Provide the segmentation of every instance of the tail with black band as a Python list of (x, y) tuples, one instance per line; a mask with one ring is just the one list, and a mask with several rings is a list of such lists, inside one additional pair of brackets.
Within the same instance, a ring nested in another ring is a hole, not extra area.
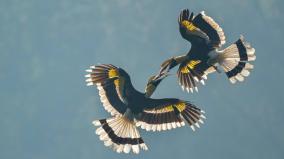
[(115, 152), (122, 153), (120, 152), (128, 153), (132, 150), (133, 153), (137, 154), (140, 152), (140, 148), (144, 150), (149, 150), (141, 137), (133, 121), (131, 121), (125, 117), (123, 116), (118, 116), (116, 117), (112, 117), (112, 118), (93, 121), (94, 126), (100, 126), (100, 127), (96, 129), (96, 134), (99, 135), (100, 140), (104, 141), (104, 145), (108, 147), (112, 147)]
[(256, 58), (255, 53), (255, 49), (251, 47), (250, 43), (245, 42), (243, 36), (241, 36), (237, 41), (228, 47), (224, 49), (220, 55), (219, 56), (219, 64), (221, 65), (225, 72), (231, 83), (235, 83), (238, 81), (244, 81), (245, 77), (249, 76), (250, 72), (253, 68), (253, 65), (248, 62), (255, 61)]

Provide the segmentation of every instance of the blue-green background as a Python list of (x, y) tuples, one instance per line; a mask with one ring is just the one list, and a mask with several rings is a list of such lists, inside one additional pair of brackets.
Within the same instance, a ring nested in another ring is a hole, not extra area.
[[(284, 98), (283, 89), (284, 73), (283, 69), (284, 55), (284, 39), (283, 0), (182, 0), (176, 1), (156, 0), (48, 0), (0, 0), (0, 159), (95, 159), (114, 158), (118, 159), (133, 158), (157, 158), (170, 159), (174, 158), (227, 159), (238, 159), (242, 158), (259, 159), (284, 159)], [(224, 74), (211, 74), (205, 86), (199, 86), (199, 93), (189, 94), (182, 92), (177, 83), (176, 77), (172, 76), (164, 80), (154, 95), (155, 98), (175, 97), (191, 101), (206, 111), (207, 120), (201, 128), (194, 132), (188, 127), (160, 133), (147, 132), (141, 129), (141, 134), (150, 150), (136, 155), (117, 154), (104, 146), (95, 133), (95, 128), (91, 125), (92, 120), (109, 117), (98, 98), (98, 93), (95, 87), (85, 87), (84, 71), (89, 65), (101, 63), (110, 63), (123, 68), (129, 73), (136, 88), (143, 91), (148, 77), (157, 72), (160, 64), (169, 57), (183, 54), (189, 50), (190, 44), (181, 38), (178, 30), (177, 19), (179, 13), (182, 8), (188, 8), (195, 12), (204, 10), (220, 24), (225, 32), (227, 41), (226, 46), (233, 42), (242, 34), (255, 47), (257, 58), (255, 68), (245, 82), (231, 85)]]

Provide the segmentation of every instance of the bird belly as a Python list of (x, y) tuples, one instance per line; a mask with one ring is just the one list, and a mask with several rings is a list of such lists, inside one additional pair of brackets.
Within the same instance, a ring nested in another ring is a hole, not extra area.
[(216, 66), (217, 65), (219, 61), (220, 55), (222, 52), (223, 51), (219, 51), (215, 49), (211, 51), (210, 51), (208, 55), (208, 58), (207, 63), (212, 66)]

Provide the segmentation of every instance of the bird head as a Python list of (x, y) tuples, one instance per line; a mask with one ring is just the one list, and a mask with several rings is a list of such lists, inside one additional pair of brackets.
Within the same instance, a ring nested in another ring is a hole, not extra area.
[(161, 75), (151, 76), (148, 80), (148, 82), (145, 89), (145, 96), (150, 97), (153, 93), (162, 80), (168, 76), (168, 74), (159, 74)]

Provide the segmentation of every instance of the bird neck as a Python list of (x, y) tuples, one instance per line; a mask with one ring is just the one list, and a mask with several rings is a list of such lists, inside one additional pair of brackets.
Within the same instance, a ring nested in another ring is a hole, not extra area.
[(147, 84), (147, 85), (145, 89), (145, 93), (144, 93), (146, 98), (147, 96), (148, 98), (151, 97), (151, 96), (154, 92), (156, 88), (157, 87), (153, 84)]
[(124, 87), (126, 91), (127, 92), (129, 92), (127, 94), (131, 96), (132, 95), (139, 93), (141, 93), (135, 89), (130, 79), (131, 78), (125, 78), (125, 87)]

